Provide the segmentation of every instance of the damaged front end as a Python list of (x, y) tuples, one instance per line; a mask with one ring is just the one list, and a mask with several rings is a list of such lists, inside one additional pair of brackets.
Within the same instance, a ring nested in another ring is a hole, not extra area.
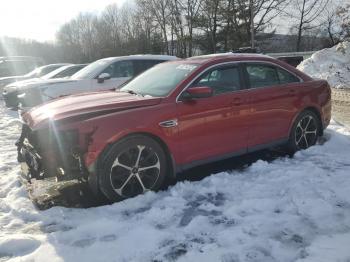
[(77, 179), (81, 180), (85, 180), (89, 177), (82, 158), (83, 154), (83, 151), (79, 143), (79, 134), (78, 130), (56, 130), (54, 126), (50, 126), (46, 128), (37, 130), (32, 130), (28, 125), (23, 124), (21, 136), (16, 143), (18, 154), (18, 160), (21, 164), (23, 173), (25, 177), (29, 182), (33, 179), (39, 180), (51, 177), (56, 177), (57, 181)]

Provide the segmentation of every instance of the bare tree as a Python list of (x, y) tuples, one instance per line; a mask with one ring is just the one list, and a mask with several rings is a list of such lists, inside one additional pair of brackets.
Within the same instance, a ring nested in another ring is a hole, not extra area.
[(338, 43), (341, 40), (343, 31), (341, 26), (341, 22), (342, 23), (338, 14), (338, 12), (341, 12), (341, 7), (337, 6), (332, 6), (328, 5), (323, 14), (324, 23), (324, 27), (327, 35), (328, 35), (330, 42), (331, 45), (333, 46)]
[(310, 30), (320, 25), (321, 22), (319, 20), (322, 14), (326, 8), (330, 0), (294, 0), (293, 5), (293, 7), (289, 7), (291, 11), (288, 16), (297, 21), (296, 23), (297, 29), (297, 37), (296, 50), (300, 52), (302, 35), (305, 31)]
[(199, 28), (201, 28), (205, 33), (209, 42), (209, 52), (214, 53), (216, 53), (217, 49), (217, 37), (219, 29), (221, 26), (222, 15), (220, 12), (220, 5), (222, 4), (223, 0), (204, 0), (202, 6), (201, 10), (201, 14), (199, 22)]
[(98, 20), (98, 32), (97, 32), (99, 43), (103, 50), (103, 52), (109, 55), (118, 55), (122, 53), (120, 49), (122, 45), (121, 34), (121, 17), (119, 9), (115, 3), (111, 5), (107, 6), (103, 12)]
[(138, 0), (136, 3), (144, 10), (152, 14), (156, 23), (158, 24), (161, 29), (162, 35), (164, 41), (165, 47), (165, 53), (169, 55), (168, 38), (168, 31), (170, 12), (169, 14), (170, 6), (170, 0)]
[(193, 33), (195, 25), (196, 20), (198, 19), (198, 15), (200, 11), (200, 9), (202, 5), (203, 0), (188, 0), (185, 2), (186, 18), (186, 23), (188, 30), (188, 41), (189, 45), (188, 50), (188, 56), (190, 57), (192, 56), (193, 46)]

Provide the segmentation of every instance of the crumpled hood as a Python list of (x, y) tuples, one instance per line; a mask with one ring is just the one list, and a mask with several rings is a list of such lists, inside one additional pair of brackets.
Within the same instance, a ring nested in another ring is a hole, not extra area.
[(161, 98), (148, 97), (144, 97), (123, 92), (106, 91), (104, 92), (92, 92), (69, 96), (55, 100), (34, 108), (22, 115), (23, 120), (33, 129), (39, 129), (47, 125), (51, 121), (60, 121), (78, 119), (75, 121), (79, 121), (94, 116), (102, 115), (134, 108), (155, 105), (160, 103)]
[(70, 82), (75, 82), (78, 80), (64, 79), (52, 79), (46, 80), (35, 78), (30, 80), (20, 81), (16, 82), (8, 86), (9, 89), (16, 90), (26, 90), (32, 88), (48, 87), (51, 85), (58, 84), (62, 84)]

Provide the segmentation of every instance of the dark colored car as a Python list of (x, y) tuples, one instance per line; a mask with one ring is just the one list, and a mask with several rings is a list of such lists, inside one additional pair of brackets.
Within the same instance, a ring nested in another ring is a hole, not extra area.
[(287, 63), (295, 67), (297, 67), (303, 60), (304, 59), (303, 56), (280, 56), (282, 57), (278, 57), (276, 58)]
[(37, 67), (44, 65), (44, 61), (41, 58), (28, 56), (7, 56), (5, 57), (0, 57), (0, 78), (27, 74)]
[(76, 178), (88, 180), (95, 193), (100, 191), (108, 198), (113, 201), (124, 199), (151, 190), (158, 190), (178, 173), (190, 167), (282, 144), (292, 151), (307, 148), (315, 144), (331, 120), (331, 93), (328, 83), (323, 80), (315, 80), (282, 61), (261, 55), (237, 55), (204, 56), (160, 64), (145, 72), (128, 83), (119, 92), (104, 92), (88, 93), (66, 97), (35, 108), (23, 115), (23, 131), (18, 143), (19, 160), (31, 178), (41, 179), (50, 176), (55, 176), (60, 179), (69, 179)]

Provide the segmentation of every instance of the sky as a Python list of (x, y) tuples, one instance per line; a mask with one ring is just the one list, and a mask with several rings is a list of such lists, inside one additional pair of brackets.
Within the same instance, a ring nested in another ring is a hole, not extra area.
[[(74, 17), (80, 12), (101, 12), (108, 4), (117, 3), (120, 7), (124, 2), (132, 0), (0, 0), (0, 36), (7, 36), (24, 38), (29, 39), (34, 39), (40, 41), (55, 41), (55, 35), (60, 26)], [(285, 34), (290, 26), (281, 21), (278, 32)], [(343, 2), (350, 2), (350, 0), (330, 0), (330, 2), (335, 4)]]
[(0, 0), (0, 36), (5, 36), (18, 37), (30, 39), (34, 39), (40, 41), (53, 41), (58, 28), (63, 24), (76, 16), (80, 12), (98, 12), (103, 10), (108, 5), (114, 3), (120, 5), (127, 0)]

